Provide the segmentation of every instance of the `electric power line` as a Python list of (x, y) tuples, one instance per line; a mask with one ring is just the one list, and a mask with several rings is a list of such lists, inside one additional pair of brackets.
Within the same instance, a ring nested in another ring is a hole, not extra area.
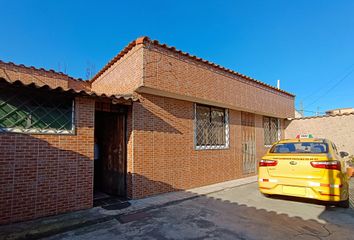
[(343, 77), (325, 92), (325, 93), (321, 95), (308, 105), (306, 107), (312, 106), (315, 103), (319, 101), (319, 100), (330, 92), (342, 82), (354, 72), (354, 67), (352, 70)]
[[(316, 90), (311, 92), (301, 99), (303, 100), (307, 99), (312, 96), (315, 95), (324, 89), (328, 85), (333, 81), (331, 79), (329, 80), (323, 84), (322, 85), (321, 87), (317, 88), (316, 89)], [(353, 70), (354, 64), (351, 65), (347, 68), (340, 74), (335, 77), (335, 78), (339, 77), (344, 73), (349, 72), (347, 71)]]

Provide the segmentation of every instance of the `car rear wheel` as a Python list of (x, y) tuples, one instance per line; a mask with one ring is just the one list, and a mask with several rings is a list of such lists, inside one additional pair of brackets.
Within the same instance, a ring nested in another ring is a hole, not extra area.
[(349, 197), (347, 200), (339, 202), (337, 205), (338, 207), (345, 208), (349, 208), (350, 204), (349, 201)]

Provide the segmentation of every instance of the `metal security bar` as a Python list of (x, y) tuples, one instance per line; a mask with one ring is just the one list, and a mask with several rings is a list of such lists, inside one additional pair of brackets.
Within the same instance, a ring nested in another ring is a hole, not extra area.
[(0, 88), (0, 131), (5, 132), (36, 133), (70, 134), (74, 133), (74, 102), (73, 98), (65, 95), (45, 92), (34, 91), (29, 89), (11, 88)]
[(195, 137), (196, 149), (219, 149), (228, 148), (229, 144), (229, 137), (228, 114), (225, 109), (208, 106), (196, 104), (195, 107)]
[(280, 139), (280, 128), (279, 119), (270, 117), (265, 117), (263, 118), (264, 136), (264, 144), (267, 145), (272, 145), (272, 144)]
[(242, 112), (241, 115), (241, 134), (242, 152), (243, 174), (248, 174), (255, 173), (257, 168), (256, 155), (255, 133), (255, 115), (251, 113)]

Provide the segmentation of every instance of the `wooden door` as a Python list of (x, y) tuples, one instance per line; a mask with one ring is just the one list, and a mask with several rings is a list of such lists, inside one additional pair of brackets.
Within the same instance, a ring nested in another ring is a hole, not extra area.
[(107, 112), (99, 112), (97, 120), (100, 123), (96, 125), (95, 130), (99, 138), (98, 140), (100, 144), (100, 174), (101, 178), (100, 187), (101, 191), (109, 194), (121, 196), (125, 196), (126, 190), (126, 154), (125, 131), (125, 115), (121, 113)]
[(251, 113), (242, 112), (241, 115), (241, 132), (242, 136), (241, 140), (242, 144), (242, 158), (243, 170), (243, 174), (248, 174), (255, 173), (257, 168), (256, 159), (256, 153), (255, 132), (255, 115)]

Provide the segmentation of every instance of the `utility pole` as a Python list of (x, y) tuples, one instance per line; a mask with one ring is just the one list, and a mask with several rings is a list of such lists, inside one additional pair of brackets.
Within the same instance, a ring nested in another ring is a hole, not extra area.
[(87, 60), (86, 74), (86, 78), (87, 80), (91, 79), (94, 75), (95, 69), (95, 65), (91, 63), (88, 61)]
[(300, 101), (300, 105), (299, 103), (300, 107), (299, 105), (299, 111), (302, 116), (304, 116), (304, 110), (303, 105), (303, 101)]

